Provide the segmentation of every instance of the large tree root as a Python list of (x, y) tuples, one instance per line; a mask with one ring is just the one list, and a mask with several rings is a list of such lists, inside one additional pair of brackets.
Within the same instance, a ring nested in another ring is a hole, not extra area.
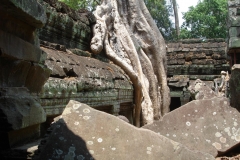
[[(147, 9), (143, 1), (144, 0), (102, 0), (101, 5), (96, 8), (95, 15), (97, 21), (93, 29), (94, 35), (91, 42), (91, 48), (94, 53), (98, 53), (105, 49), (106, 53), (111, 60), (122, 68), (128, 75), (133, 83), (135, 94), (134, 99), (135, 107), (134, 118), (136, 127), (137, 126), (148, 124), (161, 118), (161, 116), (169, 111), (170, 98), (169, 89), (167, 85), (166, 66), (166, 47), (165, 42), (162, 36)], [(140, 121), (141, 112), (142, 114), (142, 125)]]

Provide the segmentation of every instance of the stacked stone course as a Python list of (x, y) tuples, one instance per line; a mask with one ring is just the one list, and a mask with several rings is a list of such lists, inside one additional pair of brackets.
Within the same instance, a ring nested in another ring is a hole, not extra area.
[[(228, 62), (228, 57), (226, 53), (227, 45), (224, 39), (204, 39), (206, 40), (198, 39), (187, 39), (189, 40), (184, 40), (174, 43), (167, 43), (167, 54), (168, 62), (167, 60), (168, 67), (167, 65), (168, 84), (170, 88), (171, 92), (171, 97), (180, 98), (181, 103), (179, 104), (183, 105), (188, 102), (191, 98), (190, 94), (187, 90), (188, 87), (194, 80), (199, 79), (203, 80), (207, 84), (214, 89), (214, 80), (219, 82), (220, 75), (221, 71), (230, 71), (230, 66)], [(171, 106), (173, 110), (176, 107)]]

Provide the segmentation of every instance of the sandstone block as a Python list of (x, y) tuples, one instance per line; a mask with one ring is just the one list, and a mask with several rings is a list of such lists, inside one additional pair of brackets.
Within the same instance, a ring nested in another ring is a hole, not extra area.
[(151, 131), (137, 128), (125, 122), (114, 116), (98, 111), (97, 111), (86, 105), (75, 101), (70, 101), (63, 113), (60, 117), (56, 118), (54, 123), (49, 131), (50, 133), (48, 137), (39, 145), (37, 155), (32, 159), (45, 159), (54, 158), (65, 159), (69, 158), (88, 159), (104, 160), (105, 159), (116, 159), (120, 160), (129, 159), (158, 159), (167, 160), (172, 159), (176, 160), (199, 159), (199, 160), (206, 159), (214, 159), (211, 155), (203, 153), (191, 151), (182, 145), (167, 138)]
[(15, 58), (21, 60), (31, 61), (33, 62), (40, 63), (44, 63), (44, 61), (46, 58), (46, 53), (45, 53), (37, 47), (15, 36), (11, 34), (4, 32), (0, 30), (0, 56), (4, 57)]
[(232, 68), (231, 77), (229, 82), (230, 88), (230, 93), (231, 97), (230, 100), (231, 106), (235, 108), (239, 111), (240, 111), (240, 97), (239, 99), (240, 95), (240, 66), (239, 64), (235, 64)]
[(13, 130), (17, 130), (31, 126), (37, 124), (39, 124), (46, 121), (46, 115), (43, 109), (36, 99), (30, 95), (27, 89), (28, 88), (1, 88), (0, 91), (1, 96), (0, 99), (0, 110), (7, 119), (8, 123), (11, 125), (11, 129)]
[(46, 67), (45, 65), (33, 64), (32, 64), (29, 70), (26, 80), (25, 85), (29, 90), (31, 92), (40, 93), (44, 84), (50, 76), (51, 70)]
[(229, 42), (229, 46), (230, 50), (232, 48), (239, 48), (240, 46), (240, 38), (234, 37), (230, 37)]
[(216, 95), (214, 91), (204, 82), (199, 79), (197, 79), (197, 80), (193, 82), (191, 80), (190, 87), (189, 85), (188, 89), (191, 94), (192, 98), (196, 100), (209, 99), (214, 98)]
[(181, 107), (165, 115), (161, 121), (157, 121), (152, 124), (144, 126), (143, 128), (151, 130), (159, 134), (167, 137), (173, 140), (183, 144), (188, 147), (192, 150), (206, 152), (214, 156), (214, 157), (218, 155), (218, 152), (223, 153), (231, 148), (236, 145), (239, 145), (240, 141), (240, 127), (239, 123), (240, 119), (240, 113), (235, 109), (229, 106), (228, 99), (224, 98), (218, 98), (216, 97), (212, 99), (198, 100), (192, 101)]
[(1, 11), (2, 9), (4, 10), (18, 19), (19, 19), (27, 23), (32, 26), (37, 28), (41, 28), (46, 22), (47, 18), (46, 17), (46, 13), (43, 7), (35, 0), (1, 0)]

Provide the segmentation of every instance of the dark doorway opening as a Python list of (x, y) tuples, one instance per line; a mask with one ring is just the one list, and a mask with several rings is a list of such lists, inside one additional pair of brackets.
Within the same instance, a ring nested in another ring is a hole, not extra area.
[(180, 97), (171, 97), (170, 111), (172, 111), (180, 107), (181, 106), (181, 102)]

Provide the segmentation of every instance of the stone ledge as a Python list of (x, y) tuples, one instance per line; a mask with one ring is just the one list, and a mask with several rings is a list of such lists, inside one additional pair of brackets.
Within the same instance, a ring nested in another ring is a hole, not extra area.
[(4, 32), (0, 30), (0, 55), (4, 57), (6, 57), (17, 58), (15, 59), (30, 61), (38, 63), (43, 63), (47, 56), (41, 49), (11, 34)]
[(35, 0), (1, 0), (1, 4), (0, 9), (3, 10), (8, 13), (17, 18), (27, 23), (32, 26), (36, 27), (37, 28), (41, 28), (46, 22), (46, 14), (44, 8)]
[(11, 125), (11, 129), (13, 130), (17, 130), (31, 126), (37, 124), (39, 124), (46, 121), (46, 115), (43, 109), (40, 104), (36, 101), (36, 97), (31, 96), (27, 88), (23, 87), (14, 87), (16, 88), (10, 87), (12, 88), (0, 88), (0, 96), (1, 94), (0, 101), (0, 110), (7, 119), (9, 125)]

